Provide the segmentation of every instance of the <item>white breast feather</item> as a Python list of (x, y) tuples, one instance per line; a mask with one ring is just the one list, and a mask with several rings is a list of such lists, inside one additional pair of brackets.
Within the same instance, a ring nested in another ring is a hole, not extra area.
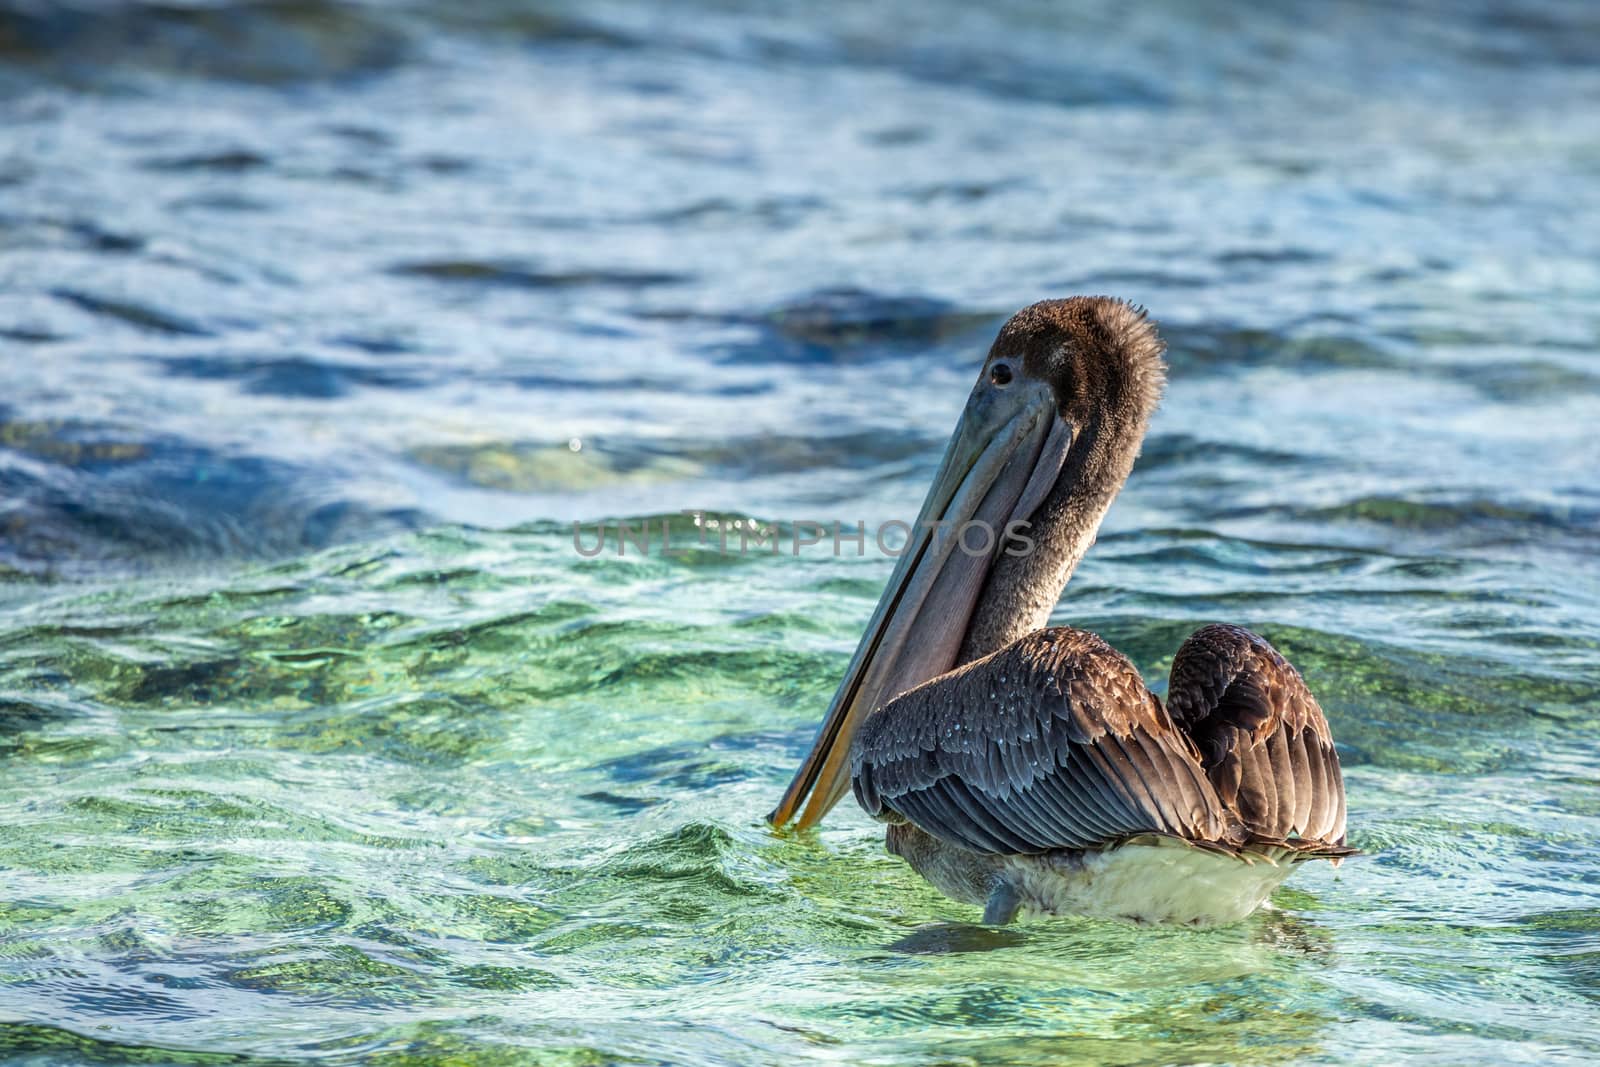
[(1079, 915), (1157, 923), (1219, 925), (1240, 921), (1256, 910), (1293, 870), (1291, 862), (1274, 863), (1262, 857), (1250, 862), (1172, 841), (1158, 839), (1148, 844), (1129, 844), (1109, 851), (1073, 856), (1008, 856), (1006, 876), (1018, 888), (1024, 912), (1036, 915)]

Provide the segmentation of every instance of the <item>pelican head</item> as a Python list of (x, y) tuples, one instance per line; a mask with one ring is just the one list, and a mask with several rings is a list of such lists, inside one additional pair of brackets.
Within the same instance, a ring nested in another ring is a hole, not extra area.
[(900, 694), (1043, 625), (1132, 465), (1164, 383), (1163, 344), (1142, 309), (1109, 297), (1079, 297), (1036, 303), (1012, 316), (994, 340), (893, 574), (806, 758), (769, 821), (804, 828), (819, 822), (849, 788), (849, 748), (858, 728), (869, 714)]

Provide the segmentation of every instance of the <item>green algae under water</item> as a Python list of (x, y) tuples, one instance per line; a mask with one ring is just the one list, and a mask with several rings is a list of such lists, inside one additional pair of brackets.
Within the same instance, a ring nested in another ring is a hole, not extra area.
[[(1573, 682), (1291, 627), (1263, 626), (1320, 690), (1346, 751), (1353, 841), (1370, 854), (1341, 868), (1306, 867), (1275, 898), (1276, 910), (1224, 931), (1145, 929), (1071, 919), (985, 930), (883, 853), (878, 828), (846, 807), (815, 838), (776, 838), (760, 821), (805, 745), (886, 569), (884, 560), (722, 556), (710, 550), (668, 559), (579, 558), (566, 528), (443, 530), (242, 571), (225, 583), (151, 579), (87, 597), (47, 598), (17, 609), (3, 638), (7, 768), (0, 850), (9, 890), (0, 912), (7, 1003), (29, 1005), (38, 1022), (0, 1028), (8, 1047), (99, 1060), (234, 1062), (178, 1050), (249, 1050), (245, 1059), (513, 1060), (533, 1051), (542, 1062), (1105, 1062), (1365, 1059), (1364, 1049), (1428, 1049), (1448, 1060), (1495, 1058), (1500, 1047), (1592, 1053), (1600, 921), (1593, 829), (1600, 813), (1593, 752), (1568, 729), (1587, 693)], [(1188, 621), (1113, 606), (1095, 592), (1065, 601), (1062, 614), (1106, 633), (1158, 679)], [(1106, 539), (1109, 560), (1202, 551), (1306, 562), (1306, 550), (1155, 532)], [(1392, 563), (1338, 560), (1344, 574)]]

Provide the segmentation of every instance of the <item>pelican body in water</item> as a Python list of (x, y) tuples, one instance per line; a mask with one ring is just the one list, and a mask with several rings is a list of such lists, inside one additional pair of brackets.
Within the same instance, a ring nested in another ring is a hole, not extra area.
[(1149, 691), (1130, 661), (1091, 632), (1044, 625), (1134, 463), (1164, 382), (1163, 344), (1143, 310), (1115, 299), (1080, 297), (1034, 304), (1011, 317), (994, 341), (911, 536), (804, 763), (769, 820), (775, 825), (813, 826), (851, 789), (866, 812), (887, 823), (887, 846), (947, 896), (984, 907), (985, 923), (1007, 923), (1021, 911), (1207, 925), (1238, 921), (1253, 912), (1300, 861), (1344, 858), (1345, 802), (1340, 767), (1327, 722), (1297, 671), (1262, 638), (1234, 626), (1206, 625), (1180, 646), (1172, 666), (1166, 704)]

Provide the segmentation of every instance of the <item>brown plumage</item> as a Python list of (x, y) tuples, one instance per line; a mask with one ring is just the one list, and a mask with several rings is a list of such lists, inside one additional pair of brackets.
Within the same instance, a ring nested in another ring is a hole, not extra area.
[(1234, 854), (1285, 849), (1325, 858), (1345, 855), (1342, 776), (1325, 719), (1297, 673), (1261, 638), (1235, 627), (1215, 625), (1199, 630), (1182, 646), (1174, 663), (1167, 709), (1147, 688), (1130, 661), (1092, 633), (1065, 627), (1037, 631), (996, 652), (905, 693), (865, 719), (851, 750), (853, 789), (862, 808), (875, 817), (906, 820), (933, 837), (978, 853), (1026, 855), (1061, 850), (1105, 849), (1143, 835), (1158, 834)]
[(1008, 530), (985, 555), (962, 555), (925, 532), (913, 535), (803, 765), (771, 818), (775, 824), (814, 825), (849, 788), (868, 813), (889, 823), (888, 846), (938, 887), (957, 899), (986, 904), (985, 921), (1006, 921), (1020, 908), (1196, 923), (1235, 921), (1256, 908), (1296, 861), (1347, 856), (1343, 780), (1328, 724), (1297, 671), (1262, 639), (1237, 627), (1214, 625), (1198, 630), (1175, 655), (1165, 708), (1128, 660), (1093, 634), (1070, 628), (1042, 629), (1133, 465), (1164, 382), (1163, 344), (1143, 310), (1113, 298), (1080, 297), (1034, 304), (1007, 321), (992, 346), (916, 526), (981, 521)]

